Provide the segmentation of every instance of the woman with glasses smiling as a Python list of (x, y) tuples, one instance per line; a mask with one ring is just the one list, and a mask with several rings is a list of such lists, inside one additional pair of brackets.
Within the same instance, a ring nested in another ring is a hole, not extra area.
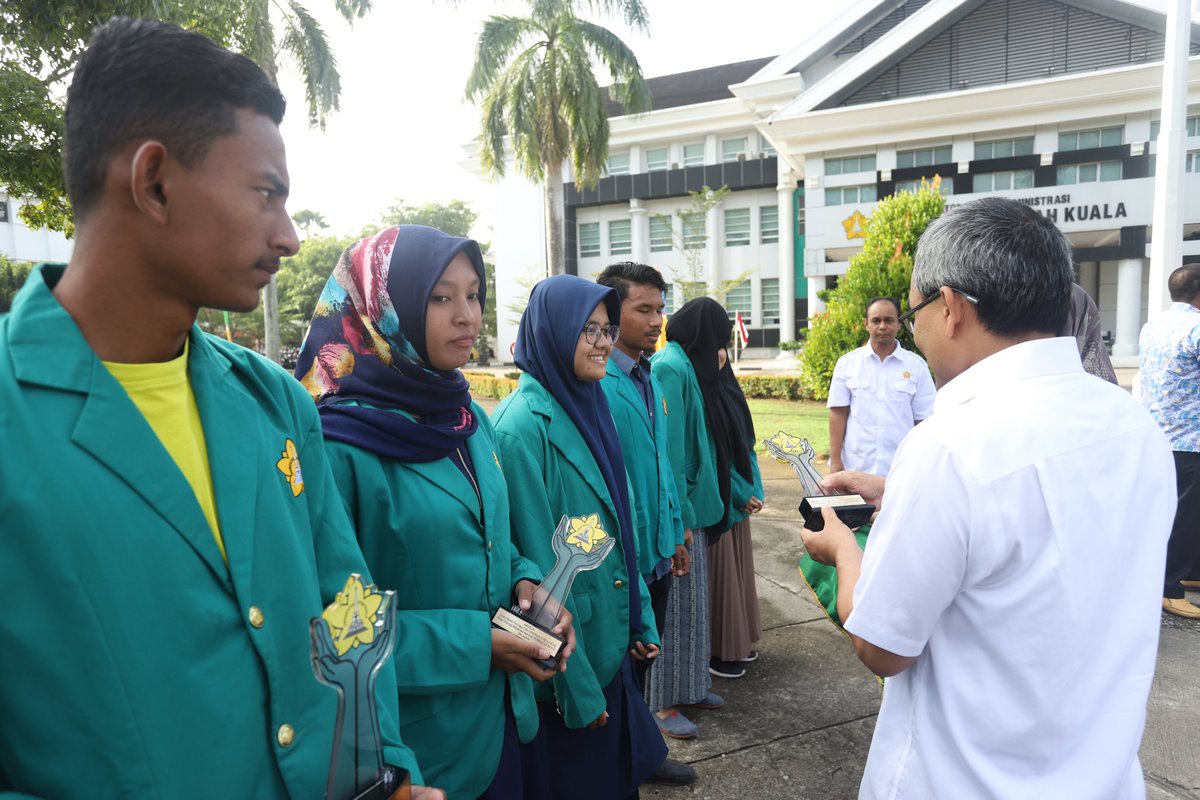
[(499, 404), (493, 418), (509, 491), (512, 534), (521, 552), (548, 572), (556, 563), (550, 539), (561, 516), (592, 518), (617, 543), (597, 569), (578, 573), (566, 604), (575, 619), (577, 648), (567, 668), (536, 688), (540, 717), (539, 754), (546, 771), (547, 798), (618, 800), (636, 795), (637, 789), (664, 761), (668, 753), (634, 677), (632, 661), (656, 658), (660, 643), (648, 592), (637, 566), (630, 490), (617, 432), (600, 382), (619, 331), (620, 303), (617, 291), (574, 276), (561, 275), (536, 284), (519, 327), (515, 351), (516, 365), (523, 371), (516, 391)]

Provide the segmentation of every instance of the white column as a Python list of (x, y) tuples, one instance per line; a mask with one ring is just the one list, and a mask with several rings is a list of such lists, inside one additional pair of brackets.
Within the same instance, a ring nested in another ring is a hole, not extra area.
[(1150, 250), (1151, 254), (1149, 280), (1148, 315), (1152, 320), (1170, 306), (1166, 277), (1181, 265), (1183, 228), (1181, 196), (1185, 151), (1185, 121), (1188, 85), (1188, 59), (1191, 11), (1194, 0), (1172, 0), (1167, 4), (1167, 17), (1162, 89), (1162, 115), (1157, 151), (1157, 163), (1154, 187), (1153, 234)]
[(793, 210), (794, 178), (789, 171), (777, 189), (777, 213), (779, 229), (778, 244), (779, 291), (780, 315), (780, 337), (781, 341), (794, 339), (796, 326), (795, 313), (795, 277), (794, 252), (795, 248)]
[(708, 210), (706, 217), (706, 249), (705, 254), (707, 278), (710, 292), (716, 288), (721, 279), (720, 268), (721, 260), (720, 255), (724, 246), (723, 233), (723, 212), (720, 202)]
[(649, 263), (649, 247), (648, 210), (643, 204), (642, 200), (634, 198), (629, 201), (629, 212), (631, 219), (631, 233), (632, 259), (639, 263), (645, 264)]
[(826, 287), (827, 280), (825, 276), (807, 277), (808, 311), (808, 315), (810, 319), (815, 315), (825, 310), (825, 306), (818, 296), (818, 291), (823, 291)]
[(1118, 263), (1116, 325), (1115, 340), (1112, 353), (1115, 361), (1119, 359), (1133, 360), (1135, 366), (1138, 353), (1138, 340), (1141, 324), (1141, 305), (1142, 271), (1145, 259), (1122, 259)]

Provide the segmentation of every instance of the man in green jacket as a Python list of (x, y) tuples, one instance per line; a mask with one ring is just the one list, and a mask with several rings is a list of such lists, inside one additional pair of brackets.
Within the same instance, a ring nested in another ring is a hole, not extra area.
[[(666, 614), (673, 576), (681, 577), (689, 573), (691, 532), (684, 530), (667, 450), (667, 423), (661, 386), (651, 373), (651, 365), (644, 352), (652, 352), (663, 325), (665, 281), (655, 268), (632, 262), (621, 262), (608, 266), (596, 281), (617, 291), (622, 303), (620, 333), (606, 367), (606, 375), (601, 383), (615, 422), (632, 491), (640, 572), (646, 583), (660, 636), (665, 636)], [(694, 768), (669, 758), (650, 781), (674, 785), (688, 785), (697, 779)], [(659, 728), (674, 738), (686, 739), (698, 736), (698, 726), (669, 709), (666, 717), (659, 715)], [(644, 691), (646, 669), (640, 669)]]
[[(38, 267), (0, 322), (0, 519), (0, 607), (0, 774), (0, 794), (54, 797), (273, 798), (322, 796), (329, 768), (338, 695), (312, 675), (308, 626), (354, 573), (369, 577), (329, 471), (316, 410), (304, 390), (276, 366), (249, 351), (206, 334), (194, 323), (199, 307), (251, 311), (280, 258), (295, 253), (299, 241), (284, 207), (289, 181), (279, 129), (285, 101), (253, 62), (170, 24), (118, 18), (96, 30), (76, 69), (67, 97), (65, 171), (78, 234), (70, 265)], [(394, 671), (385, 666), (377, 684), (384, 761), (420, 774), (397, 734)], [(442, 797), (442, 792), (417, 788), (414, 797)]]

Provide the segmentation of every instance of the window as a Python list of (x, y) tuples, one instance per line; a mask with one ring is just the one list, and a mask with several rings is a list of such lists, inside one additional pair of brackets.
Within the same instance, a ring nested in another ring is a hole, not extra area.
[(601, 255), (600, 241), (600, 231), (598, 222), (591, 223), (582, 223), (578, 225), (578, 246), (580, 258), (595, 257)]
[(1023, 138), (999, 140), (984, 142), (977, 142), (975, 145), (974, 160), (982, 160), (1020, 156), (1033, 155), (1034, 137), (1023, 137)]
[(673, 314), (676, 310), (675, 301), (675, 287), (673, 283), (668, 283), (666, 289), (663, 293), (664, 308), (663, 313), (667, 315)]
[(737, 161), (740, 156), (745, 157), (747, 150), (747, 137), (723, 140), (721, 144), (722, 148), (722, 161), (727, 162)]
[(725, 229), (725, 245), (729, 247), (749, 245), (751, 239), (750, 232), (751, 228), (750, 217), (750, 209), (726, 209), (724, 213)]
[(832, 206), (836, 205), (873, 202), (877, 199), (875, 184), (830, 188), (825, 189), (825, 206)]
[(1108, 161), (1093, 163), (1060, 165), (1057, 169), (1057, 184), (1061, 185), (1121, 180), (1122, 175), (1122, 161)]
[(7, 198), (0, 199), (0, 223), (5, 223), (9, 221), (9, 211)]
[(762, 278), (760, 282), (762, 317), (762, 325), (777, 325), (780, 321), (780, 303), (779, 282), (778, 278)]
[[(1185, 128), (1187, 137), (1200, 136), (1200, 116), (1192, 116), (1186, 118)], [(1151, 127), (1150, 138), (1152, 141), (1157, 139), (1161, 130), (1161, 122), (1156, 120), (1151, 123)]]
[(663, 170), (669, 168), (669, 150), (666, 146), (659, 148), (654, 148), (646, 150), (646, 167), (647, 171)]
[(630, 156), (628, 152), (623, 153), (610, 154), (608, 161), (608, 175), (618, 175), (629, 174), (630, 170)]
[(683, 165), (686, 166), (704, 165), (704, 145), (701, 143), (694, 144), (685, 144), (683, 147)]
[(876, 168), (876, 155), (870, 155), (852, 156), (836, 158), (829, 158), (825, 160), (825, 175), (836, 175), (863, 172), (874, 172)]
[(609, 246), (610, 256), (627, 255), (632, 253), (631, 232), (631, 219), (612, 221), (608, 222)]
[(897, 152), (897, 168), (906, 168), (928, 166), (935, 164), (942, 164), (951, 162), (951, 146), (940, 146), (942, 147), (924, 148)]
[(1072, 151), (1119, 145), (1123, 143), (1123, 125), (1099, 129), (1092, 129), (1059, 134), (1058, 151)]
[(1200, 172), (1200, 151), (1194, 150), (1186, 153), (1185, 171), (1191, 173), (1196, 173)]
[(973, 192), (985, 192), (1015, 189), (1029, 189), (1034, 187), (1034, 172), (1031, 168), (1022, 170), (1006, 171), (973, 175)]
[(760, 218), (761, 244), (773, 244), (778, 243), (779, 235), (779, 227), (778, 208), (776, 205), (760, 206)]
[(777, 152), (770, 142), (765, 137), (760, 137), (760, 144), (762, 153), (767, 157), (773, 157), (777, 156)]
[[(902, 191), (906, 191), (911, 193), (915, 193), (922, 187), (922, 181), (931, 186), (932, 182), (929, 178), (925, 178), (895, 181), (893, 193), (898, 193)], [(949, 196), (953, 194), (953, 188), (952, 181), (948, 180), (943, 180), (939, 182), (939, 192), (944, 196)]]
[[(752, 301), (751, 292), (752, 286), (751, 281), (748, 279), (743, 281), (727, 293), (724, 304), (727, 311), (728, 317), (731, 321), (735, 319), (736, 312), (740, 311), (744, 323), (749, 327), (752, 323)], [(738, 336), (736, 329), (732, 336)]]
[(649, 225), (649, 246), (650, 252), (668, 252), (673, 249), (672, 234), (672, 218), (668, 216), (656, 215), (650, 218)]
[(707, 237), (706, 228), (706, 218), (704, 214), (694, 213), (681, 216), (684, 250), (701, 249), (705, 247)]

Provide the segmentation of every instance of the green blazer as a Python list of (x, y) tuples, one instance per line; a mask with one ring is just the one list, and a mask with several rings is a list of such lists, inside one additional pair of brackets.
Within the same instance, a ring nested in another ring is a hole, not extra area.
[(689, 530), (718, 524), (724, 515), (718, 485), (715, 442), (707, 422), (701, 393), (690, 359), (680, 345), (669, 341), (665, 347), (651, 358), (653, 373), (662, 386), (668, 429), (669, 454), (681, 509), (682, 525)]
[(640, 615), (641, 641), (648, 644), (660, 644), (647, 589), (640, 575), (628, 575), (613, 503), (596, 462), (575, 425), (558, 401), (530, 375), (521, 375), (517, 390), (503, 400), (492, 416), (509, 490), (512, 533), (520, 551), (548, 572), (555, 564), (550, 538), (562, 515), (581, 516), (597, 513), (604, 528), (618, 543), (596, 570), (579, 572), (566, 605), (573, 615), (578, 649), (570, 658), (567, 671), (534, 688), (538, 700), (557, 702), (568, 728), (584, 728), (606, 710), (603, 688), (612, 680), (631, 645), (628, 580), (639, 580), (642, 607), (631, 612)]
[(745, 519), (748, 515), (741, 510), (749, 501), (752, 496), (761, 500), (764, 496), (764, 491), (756, 454), (752, 445), (749, 446), (752, 475), (752, 480), (748, 481), (731, 465), (731, 507), (729, 513), (729, 522), (731, 526)]
[[(308, 625), (343, 587), (350, 573), (367, 571), (329, 470), (316, 409), (307, 393), (282, 369), (246, 349), (191, 329), (188, 371), (205, 431), (216, 505), (228, 559), (226, 566), (191, 487), (139, 411), (91, 350), (75, 323), (50, 292), (63, 267), (36, 268), (0, 325), (0, 577), (0, 736), (0, 790), (52, 797), (277, 798), (322, 796), (329, 764), (338, 695), (313, 677)], [(399, 744), (393, 670), (388, 662), (377, 682), (386, 761), (417, 772), (413, 754)], [(300, 467), (301, 481), (292, 482), (278, 464)]]
[(494, 443), (495, 434), (482, 408), (472, 407), (480, 426), (467, 444), (482, 502), (482, 511), (473, 486), (449, 458), (426, 463), (402, 463), (344, 443), (327, 441), (333, 473), (357, 528), (364, 556), (379, 585), (397, 592), (399, 633), (395, 654), (401, 735), (413, 747), (428, 784), (445, 789), (450, 798), (474, 798), (483, 794), (495, 776), (504, 735), (505, 683), (522, 741), (531, 741), (539, 725), (531, 679), (523, 673), (510, 675), (491, 667), (491, 616), (498, 607), (510, 607), (517, 580), (541, 581), (540, 570), (520, 555), (510, 541), (508, 492)]
[(683, 528), (672, 469), (667, 453), (668, 431), (661, 386), (652, 374), (648, 375), (652, 394), (651, 405), (655, 412), (651, 418), (641, 394), (633, 379), (624, 373), (612, 358), (607, 363), (607, 376), (600, 382), (607, 398), (620, 440), (624, 461), (632, 489), (631, 498), (637, 531), (639, 572), (645, 577), (651, 576), (657, 564), (675, 554), (676, 545), (684, 545)]

